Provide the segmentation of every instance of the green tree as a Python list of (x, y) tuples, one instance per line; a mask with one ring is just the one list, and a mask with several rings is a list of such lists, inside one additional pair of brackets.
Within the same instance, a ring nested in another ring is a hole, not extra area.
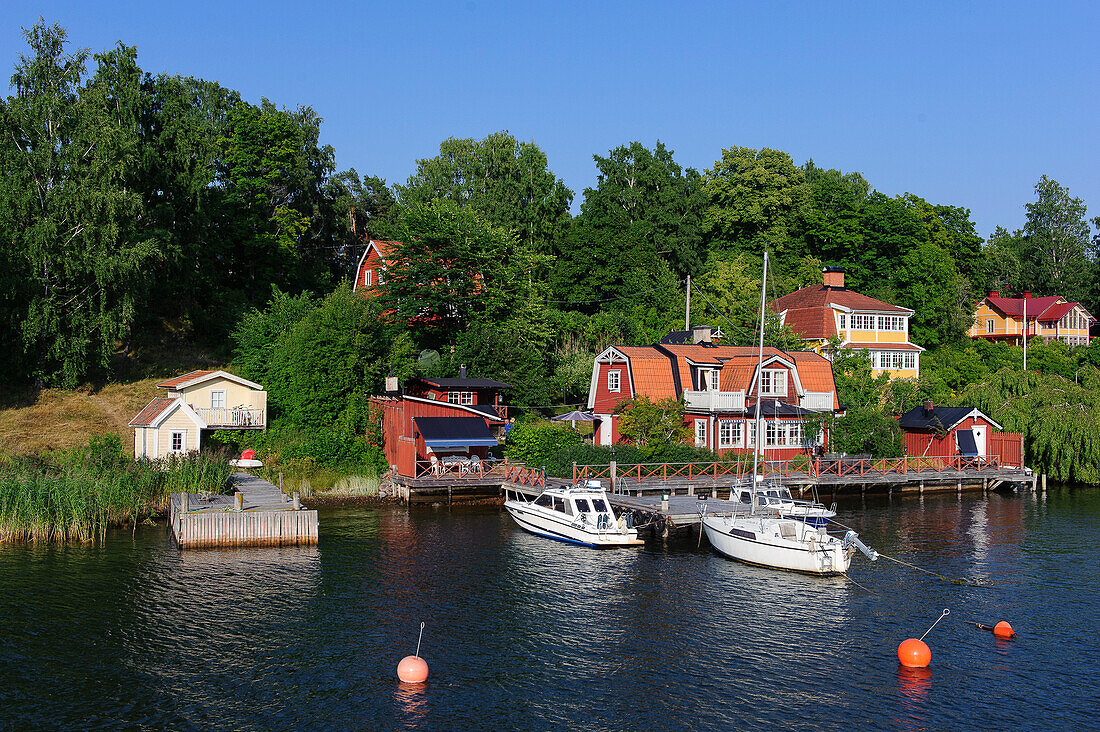
[(652, 152), (638, 141), (612, 149), (605, 158), (594, 154), (598, 175), (597, 187), (585, 190), (580, 217), (593, 227), (644, 241), (652, 251), (666, 261), (678, 277), (700, 274), (702, 262), (701, 214), (706, 202), (699, 173), (691, 168), (684, 170), (673, 158), (673, 152), (658, 140)]
[(386, 277), (382, 299), (392, 311), (392, 318), (396, 324), (408, 324), (418, 345), (433, 347), (450, 342), (473, 324), (501, 322), (512, 319), (534, 324), (544, 318), (542, 293), (532, 274), (544, 265), (546, 259), (535, 254), (508, 231), (493, 225), (473, 209), (460, 207), (449, 199), (405, 207), (398, 228), (401, 243), (395, 250)]
[(722, 157), (705, 173), (704, 188), (708, 203), (703, 216), (702, 227), (712, 249), (732, 248), (761, 255), (766, 246), (781, 262), (796, 259), (804, 253), (803, 245), (796, 235), (796, 226), (809, 196), (804, 171), (795, 165), (787, 153), (766, 148), (756, 150), (739, 146), (722, 150)]
[(482, 140), (449, 138), (441, 143), (439, 156), (417, 161), (417, 169), (404, 186), (396, 186), (400, 203), (411, 208), (427, 205), (437, 199), (449, 200), (460, 206), (473, 208), (494, 225), (510, 230), (528, 248), (541, 254), (551, 254), (570, 221), (569, 208), (574, 194), (549, 169), (546, 154), (532, 142), (520, 143), (506, 130), (488, 135)]
[(268, 384), (271, 378), (270, 370), (273, 363), (276, 350), (288, 335), (316, 305), (307, 291), (293, 298), (272, 285), (272, 296), (265, 309), (254, 309), (245, 315), (234, 329), (232, 336), (235, 343), (234, 362), (244, 377), (262, 384)]
[(127, 336), (148, 281), (146, 268), (159, 254), (156, 242), (139, 227), (144, 207), (131, 182), (141, 154), (137, 123), (143, 112), (135, 50), (122, 46), (95, 56), (97, 72), (83, 87), (87, 51), (68, 52), (65, 30), (39, 23), (24, 33), (31, 55), (21, 56), (11, 80), (16, 93), (0, 106), (0, 179), (2, 260), (13, 267), (14, 296), (6, 299), (8, 328), (19, 327), (24, 363), (39, 381), (73, 386), (93, 369), (107, 369), (117, 341)]
[(890, 458), (903, 456), (904, 452), (900, 427), (896, 419), (875, 407), (859, 407), (851, 410), (833, 422), (830, 437), (830, 449), (836, 452), (851, 454), (870, 454), (872, 458)]
[(1085, 217), (1086, 207), (1080, 198), (1071, 197), (1068, 189), (1044, 175), (1035, 186), (1036, 202), (1026, 204), (1027, 220), (1025, 224), (1022, 257), (1026, 282), (1031, 290), (1050, 295), (1060, 295), (1072, 301), (1087, 298), (1089, 284), (1083, 278), (1091, 271), (1095, 253), (1090, 236), (1091, 230)]
[(804, 239), (807, 249), (827, 264), (851, 266), (860, 261), (863, 255), (863, 231), (862, 208), (870, 192), (870, 184), (858, 173), (845, 174), (838, 170), (817, 168), (811, 159), (802, 167), (809, 191), (808, 202), (803, 210), (799, 225), (799, 236)]
[(973, 321), (972, 299), (965, 281), (958, 271), (951, 254), (933, 242), (920, 241), (903, 255), (896, 267), (894, 278), (897, 304), (915, 311), (910, 320), (910, 338), (919, 345), (929, 347), (961, 341)]
[(882, 404), (889, 382), (888, 376), (881, 372), (877, 377), (872, 376), (873, 366), (870, 355), (864, 350), (855, 350), (843, 347), (839, 336), (835, 336), (826, 344), (825, 351), (831, 363), (840, 406), (848, 408), (876, 408)]
[(620, 415), (619, 433), (641, 448), (650, 447), (665, 443), (680, 443), (691, 437), (691, 428), (683, 422), (684, 408), (682, 403), (672, 399), (665, 399), (654, 402), (644, 395), (639, 395), (618, 405), (614, 412)]

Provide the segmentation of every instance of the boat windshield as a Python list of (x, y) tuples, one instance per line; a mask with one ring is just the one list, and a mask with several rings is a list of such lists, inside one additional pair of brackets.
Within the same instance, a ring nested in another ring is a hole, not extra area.
[(770, 489), (765, 492), (768, 497), (777, 498), (779, 497), (779, 492), (774, 489)]
[(549, 495), (544, 493), (539, 496), (535, 501), (535, 505), (546, 507), (553, 507), (553, 497)]
[(740, 503), (745, 504), (751, 504), (751, 496), (749, 492), (739, 491), (737, 495), (737, 499)]
[(571, 507), (565, 502), (563, 498), (559, 497), (554, 497), (554, 510), (572, 515), (572, 511)]
[(780, 497), (786, 499), (793, 499), (792, 495), (788, 489), (784, 488), (780, 490)]
[(592, 502), (594, 510), (601, 513), (605, 513), (609, 511), (608, 510), (606, 503), (603, 499), (592, 499)]
[(588, 500), (579, 498), (574, 500), (576, 506), (576, 510), (580, 513), (586, 513), (590, 511)]

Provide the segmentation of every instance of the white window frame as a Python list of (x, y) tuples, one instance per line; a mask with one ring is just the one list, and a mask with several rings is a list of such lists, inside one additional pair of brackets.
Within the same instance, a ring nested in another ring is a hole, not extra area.
[(373, 286), (373, 269), (367, 269), (364, 273), (363, 287), (369, 287)]
[[(172, 454), (181, 454), (187, 451), (187, 430), (185, 429), (180, 430), (174, 429), (169, 432), (169, 448), (168, 452)], [(177, 436), (179, 436), (180, 446), (177, 450), (175, 445)]]
[(616, 393), (621, 393), (621, 369), (613, 369), (608, 371), (607, 376), (607, 387), (609, 392)]
[(743, 430), (743, 422), (740, 420), (720, 420), (718, 432), (718, 448), (733, 448), (742, 446)]
[(473, 405), (473, 391), (449, 391), (447, 399), (448, 403), (460, 405)]
[[(226, 390), (212, 390), (210, 393), (210, 405), (212, 409), (226, 409)], [(218, 403), (217, 397), (220, 396), (220, 403)]]
[(760, 375), (760, 381), (758, 392), (761, 397), (773, 396), (787, 396), (788, 390), (787, 371), (784, 369), (762, 369)]
[(695, 447), (708, 447), (708, 424), (709, 420), (705, 419), (694, 419), (695, 443)]
[(847, 331), (847, 316), (844, 312), (839, 315), (839, 330), (843, 331)]
[(995, 318), (986, 318), (986, 333), (991, 334), (995, 332)]
[(382, 286), (385, 282), (385, 278), (386, 268), (387, 267), (383, 266), (379, 268), (378, 273), (377, 284)]
[(756, 448), (756, 437), (757, 429), (756, 420), (755, 419), (747, 421), (747, 429), (746, 431), (747, 435), (745, 445), (746, 448)]

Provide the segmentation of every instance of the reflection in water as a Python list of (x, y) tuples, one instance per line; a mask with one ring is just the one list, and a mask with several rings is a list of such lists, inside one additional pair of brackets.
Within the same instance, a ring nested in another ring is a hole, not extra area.
[[(947, 576), (983, 579), (984, 587), (952, 585), (891, 562), (854, 562), (850, 581), (773, 572), (732, 562), (695, 545), (695, 537), (633, 549), (598, 551), (558, 543), (522, 532), (498, 508), (373, 508), (324, 511), (317, 547), (178, 552), (160, 528), (115, 533), (105, 545), (0, 547), (0, 728), (110, 727), (276, 729), (633, 729), (1012, 728), (1056, 718), (1067, 726), (1092, 725), (1091, 712), (1058, 684), (1092, 674), (1088, 654), (1077, 652), (1091, 639), (1100, 593), (1094, 558), (1100, 539), (1100, 491), (1051, 491), (1044, 500), (1013, 494), (858, 499), (838, 517), (883, 553)], [(931, 632), (936, 663), (930, 671), (897, 668), (897, 640), (919, 634), (944, 606), (953, 614)], [(398, 660), (414, 652), (420, 621), (427, 622), (421, 653), (432, 669), (428, 685), (402, 686), (394, 676)], [(1027, 643), (998, 642), (955, 618), (1021, 624)]]

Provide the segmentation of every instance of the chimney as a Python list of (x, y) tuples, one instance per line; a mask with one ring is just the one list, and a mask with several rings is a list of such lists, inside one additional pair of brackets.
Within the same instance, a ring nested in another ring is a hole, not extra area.
[(466, 365), (462, 363), (460, 367), (459, 378), (465, 379), (466, 377)]
[(929, 416), (933, 413), (934, 409), (933, 400), (928, 400), (924, 402), (924, 408), (923, 406), (925, 417)]
[(997, 290), (990, 290), (988, 294), (988, 296), (992, 298), (994, 297), (998, 297), (999, 295), (999, 291)]
[(692, 330), (693, 344), (707, 343), (708, 345), (712, 340), (712, 327), (708, 325), (700, 325), (698, 326), (693, 326)]
[(1029, 291), (1024, 291), (1022, 295), (1023, 299), (1028, 299), (1032, 297), (1032, 293)]
[(835, 289), (845, 289), (845, 269), (841, 267), (827, 266), (823, 270), (823, 285), (828, 288)]

